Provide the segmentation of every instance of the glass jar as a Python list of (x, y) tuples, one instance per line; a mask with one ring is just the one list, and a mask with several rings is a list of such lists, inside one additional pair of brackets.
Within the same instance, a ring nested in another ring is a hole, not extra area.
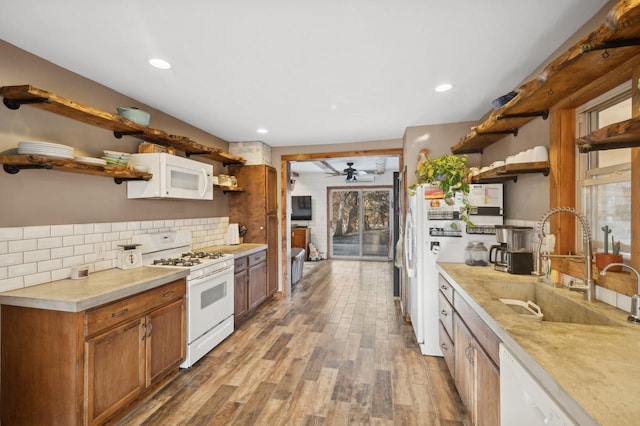
[(488, 251), (483, 242), (470, 242), (465, 250), (465, 264), (472, 266), (487, 266), (489, 262), (489, 255)]

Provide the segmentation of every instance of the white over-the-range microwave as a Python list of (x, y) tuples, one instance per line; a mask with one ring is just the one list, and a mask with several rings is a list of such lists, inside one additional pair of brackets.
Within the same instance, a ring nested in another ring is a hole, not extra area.
[(128, 198), (132, 199), (143, 198), (213, 200), (213, 165), (165, 153), (131, 154), (129, 161), (130, 166), (140, 165), (148, 167), (149, 171), (154, 176), (148, 181), (128, 181)]

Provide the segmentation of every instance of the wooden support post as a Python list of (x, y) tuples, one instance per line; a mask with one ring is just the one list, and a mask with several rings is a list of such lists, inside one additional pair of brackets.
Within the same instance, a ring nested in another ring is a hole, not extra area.
[[(640, 268), (640, 174), (640, 148), (631, 148), (631, 161), (632, 165), (631, 169), (631, 259), (630, 264), (636, 269)], [(632, 76), (632, 117), (640, 117), (640, 64), (633, 67)]]

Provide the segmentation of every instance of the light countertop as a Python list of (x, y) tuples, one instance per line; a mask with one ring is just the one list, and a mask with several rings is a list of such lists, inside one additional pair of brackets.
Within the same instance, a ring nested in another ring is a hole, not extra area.
[(241, 243), (243, 244), (231, 245), (223, 245), (207, 247), (202, 249), (202, 251), (209, 252), (219, 252), (228, 254), (232, 254), (236, 257), (241, 257), (256, 253), (263, 250), (267, 249), (267, 244), (249, 243)]
[(490, 286), (497, 284), (513, 285), (538, 281), (537, 277), (510, 274), (496, 271), (491, 267), (473, 267), (462, 264), (440, 263), (439, 270), (457, 291), (477, 312), (509, 349), (547, 390), (581, 425), (590, 424), (617, 425), (637, 423), (640, 416), (640, 406), (638, 399), (640, 386), (640, 325), (627, 322), (628, 312), (614, 308), (602, 302), (585, 302), (580, 293), (572, 292), (565, 288), (553, 289), (563, 295), (581, 303), (611, 319), (613, 325), (594, 325), (532, 320), (515, 315), (511, 309), (499, 301), (496, 295), (489, 290)]
[(130, 270), (111, 269), (89, 274), (88, 278), (80, 280), (66, 279), (0, 293), (0, 304), (72, 312), (78, 312), (101, 305), (157, 287), (187, 276), (189, 271), (183, 268), (165, 268), (143, 267)]

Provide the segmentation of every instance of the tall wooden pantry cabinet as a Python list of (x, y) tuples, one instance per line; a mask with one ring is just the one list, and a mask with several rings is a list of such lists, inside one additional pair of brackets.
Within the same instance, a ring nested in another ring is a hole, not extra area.
[(277, 245), (278, 239), (277, 194), (277, 174), (275, 168), (267, 165), (250, 165), (236, 168), (232, 172), (236, 176), (239, 187), (243, 188), (244, 192), (234, 193), (229, 201), (229, 217), (230, 223), (244, 223), (247, 227), (247, 232), (243, 239), (245, 243), (262, 243), (268, 245), (267, 254), (267, 268), (266, 293), (268, 298), (277, 291), (278, 285), (277, 281), (278, 251)]

